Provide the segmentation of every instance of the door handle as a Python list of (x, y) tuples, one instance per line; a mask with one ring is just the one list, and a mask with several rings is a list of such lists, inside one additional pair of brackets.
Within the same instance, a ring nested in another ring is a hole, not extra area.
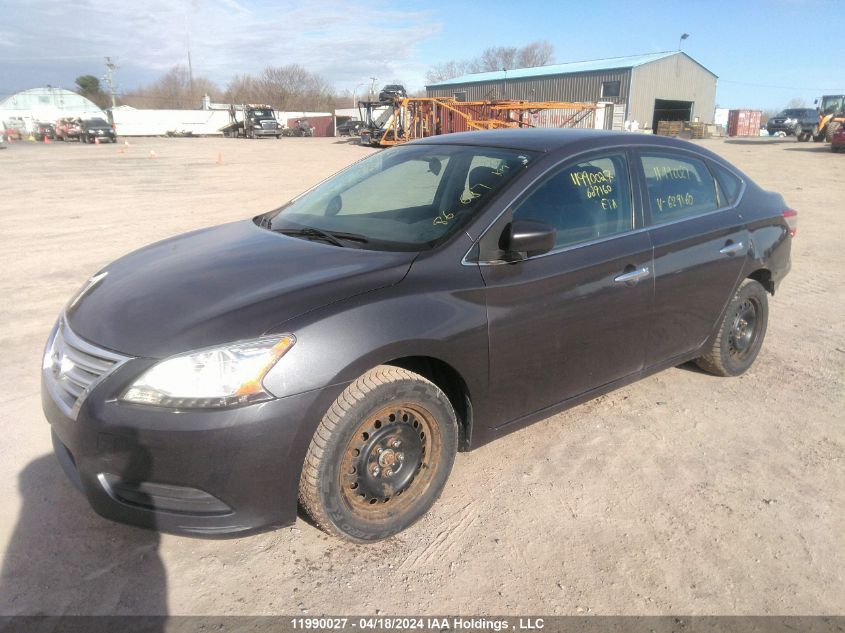
[(743, 250), (744, 246), (743, 242), (737, 242), (728, 244), (719, 250), (719, 253), (725, 255), (732, 256)]
[(649, 267), (645, 266), (620, 275), (614, 278), (614, 282), (618, 284), (636, 284), (641, 280), (648, 277), (651, 273)]

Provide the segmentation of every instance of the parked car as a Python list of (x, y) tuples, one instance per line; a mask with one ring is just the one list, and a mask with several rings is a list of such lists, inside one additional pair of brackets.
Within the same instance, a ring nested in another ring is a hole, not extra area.
[(783, 110), (774, 117), (770, 118), (766, 125), (766, 129), (771, 136), (781, 131), (787, 135), (796, 136), (797, 139), (802, 141), (809, 140), (817, 126), (818, 122), (818, 114), (816, 110), (812, 108), (793, 108)]
[(384, 86), (379, 94), (379, 101), (383, 103), (389, 103), (393, 101), (397, 98), (407, 97), (407, 93), (403, 85), (395, 84), (389, 84)]
[(56, 137), (55, 132), (55, 127), (50, 123), (39, 122), (34, 124), (33, 129), (33, 134), (36, 140), (42, 141), (46, 138), (50, 140), (55, 140)]
[(11, 117), (5, 121), (5, 136), (7, 140), (22, 140), (25, 133), (25, 123), (21, 117)]
[(117, 141), (114, 129), (107, 121), (101, 118), (94, 118), (90, 119), (85, 119), (80, 122), (79, 140), (85, 143), (104, 142), (109, 142), (116, 143)]
[(364, 122), (356, 119), (350, 119), (337, 125), (336, 132), (338, 136), (356, 136), (360, 133), (361, 129), (364, 125)]
[(57, 121), (55, 125), (56, 139), (60, 141), (66, 141), (75, 139), (80, 141), (81, 119), (77, 117), (63, 117)]
[(359, 543), (391, 536), (421, 518), (441, 493), (458, 450), (471, 450), (569, 407), (666, 368), (692, 360), (716, 376), (735, 376), (747, 371), (759, 353), (767, 330), (768, 300), (788, 272), (797, 216), (777, 193), (766, 192), (735, 167), (707, 149), (672, 138), (594, 130), (514, 129), (436, 136), (379, 152), (353, 165), (280, 208), (257, 217), (181, 235), (138, 250), (99, 270), (66, 305), (47, 341), (42, 370), (42, 399), (59, 463), (99, 514), (119, 521), (196, 535), (237, 533), (295, 522), (298, 500), (323, 530)]
[(835, 153), (845, 149), (845, 126), (839, 126), (833, 133), (831, 140), (831, 150)]

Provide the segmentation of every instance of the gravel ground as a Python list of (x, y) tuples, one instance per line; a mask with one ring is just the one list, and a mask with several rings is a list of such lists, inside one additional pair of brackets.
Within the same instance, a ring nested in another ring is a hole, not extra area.
[(293, 527), (239, 539), (205, 540), (159, 534), (99, 519), (64, 477), (51, 454), (49, 430), (40, 409), (39, 374), (41, 347), (65, 301), (94, 271), (125, 252), (180, 232), (253, 215), (271, 208), (372, 150), (333, 139), (278, 140), (192, 139), (138, 139), (128, 146), (16, 143), (0, 153), (0, 297), (1, 385), (0, 512), (0, 614), (504, 614), (830, 614), (843, 612), (845, 549), (842, 527), (845, 516), (845, 286), (837, 281), (843, 268), (845, 156), (832, 155), (828, 146), (785, 139), (713, 140), (700, 142), (731, 160), (766, 188), (777, 189), (799, 212), (799, 233), (793, 249), (793, 269), (772, 301), (767, 341), (753, 369), (738, 379), (718, 379), (686, 366), (668, 370), (458, 457), (444, 495), (421, 522), (393, 539), (371, 546), (354, 546), (328, 537), (300, 519)]

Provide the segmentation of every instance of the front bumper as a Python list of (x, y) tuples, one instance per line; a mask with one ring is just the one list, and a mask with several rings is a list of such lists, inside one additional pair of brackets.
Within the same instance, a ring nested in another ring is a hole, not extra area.
[(302, 462), (313, 430), (327, 407), (326, 400), (337, 395), (333, 389), (318, 390), (230, 410), (178, 410), (121, 403), (115, 398), (138, 373), (138, 364), (146, 362), (138, 359), (123, 364), (91, 391), (73, 421), (56, 403), (42, 375), (42, 406), (52, 429), (55, 454), (67, 476), (81, 490), (96, 513), (113, 520), (169, 532), (199, 535), (239, 534), (266, 527), (290, 525), (296, 520), (298, 483)]
[(779, 132), (783, 132), (789, 135), (794, 134), (795, 130), (795, 124), (771, 124), (767, 125), (768, 134), (773, 134)]

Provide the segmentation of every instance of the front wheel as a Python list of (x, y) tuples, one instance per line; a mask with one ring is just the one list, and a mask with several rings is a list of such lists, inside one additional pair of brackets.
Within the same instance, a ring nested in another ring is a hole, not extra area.
[(825, 141), (829, 143), (832, 142), (833, 135), (834, 135), (840, 126), (840, 122), (832, 121), (828, 125), (825, 131)]
[(727, 309), (718, 334), (710, 349), (695, 362), (704, 370), (717, 376), (738, 376), (750, 368), (756, 358), (763, 343), (767, 327), (768, 313), (768, 299), (766, 291), (760, 283), (751, 279), (746, 279), (738, 289)]
[(312, 440), (304, 463), (299, 490), (300, 502), (320, 528), (327, 532), (354, 542), (369, 543), (389, 537), (410, 526), (425, 514), (440, 494), (450, 473), (457, 449), (457, 424), (454, 411), (447, 397), (436, 385), (418, 374), (394, 366), (379, 366), (368, 372), (348, 386), (323, 417)]

